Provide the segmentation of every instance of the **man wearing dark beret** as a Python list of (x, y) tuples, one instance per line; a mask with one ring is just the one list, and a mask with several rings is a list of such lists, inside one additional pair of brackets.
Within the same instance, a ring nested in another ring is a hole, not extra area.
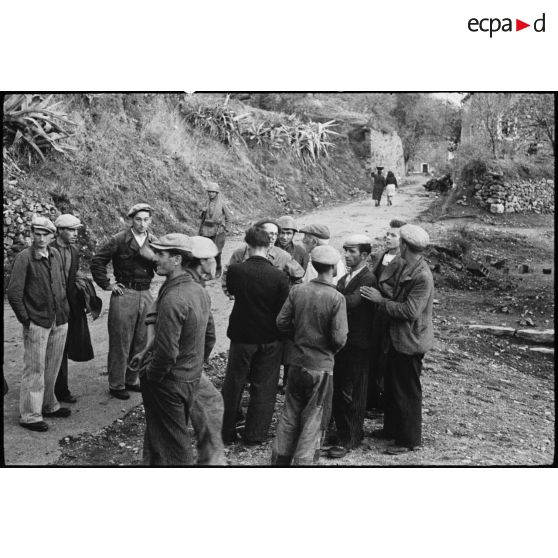
[[(138, 203), (129, 210), (128, 216), (132, 221), (131, 227), (116, 234), (93, 256), (90, 267), (94, 281), (104, 290), (112, 291), (108, 319), (109, 342), (108, 363), (109, 390), (111, 395), (119, 399), (129, 399), (129, 391), (140, 391), (138, 372), (129, 368), (128, 363), (131, 357), (143, 349), (146, 341), (146, 333), (145, 320), (147, 311), (153, 302), (150, 288), (156, 266), (154, 253), (149, 244), (157, 239), (147, 231), (151, 224), (152, 207), (145, 203)], [(107, 264), (112, 261), (115, 281), (111, 281), (107, 275)]]
[(373, 437), (395, 440), (395, 444), (387, 449), (387, 453), (395, 455), (413, 450), (421, 445), (422, 392), (420, 378), (424, 354), (433, 346), (433, 334), (432, 311), (434, 292), (433, 276), (423, 256), (423, 252), (429, 243), (428, 233), (419, 226), (407, 224), (400, 228), (400, 256), (407, 263), (402, 270), (394, 288), (392, 299), (383, 296), (381, 292), (372, 287), (361, 287), (362, 297), (375, 303), (378, 311), (387, 314), (389, 321), (389, 335), (387, 353), (387, 368), (385, 380), (385, 401), (384, 426), (382, 430), (373, 433)]

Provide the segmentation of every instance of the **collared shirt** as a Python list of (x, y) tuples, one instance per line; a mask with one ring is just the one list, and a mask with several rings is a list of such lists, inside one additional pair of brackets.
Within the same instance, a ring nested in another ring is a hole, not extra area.
[(66, 290), (66, 282), (62, 260), (59, 250), (48, 248), (48, 256), (42, 256), (32, 245), (18, 254), (14, 262), (7, 291), (8, 300), (18, 320), (24, 325), (28, 325), (30, 321), (44, 328), (51, 328), (53, 324), (60, 325), (67, 323), (70, 310)]
[(133, 228), (131, 228), (132, 233), (139, 247), (141, 248), (145, 242), (145, 241), (148, 237), (148, 236), (147, 232), (142, 234), (137, 234)]
[(350, 281), (360, 273), (366, 266), (367, 265), (363, 265), (355, 271), (353, 272), (349, 272), (347, 275), (347, 279), (345, 283), (347, 285), (348, 285)]
[[(304, 275), (301, 282), (308, 282), (313, 280), (317, 278), (318, 274), (310, 260), (309, 262)], [(337, 265), (337, 274), (332, 280), (334, 285), (336, 285), (339, 279), (346, 274), (346, 268), (341, 259)]]

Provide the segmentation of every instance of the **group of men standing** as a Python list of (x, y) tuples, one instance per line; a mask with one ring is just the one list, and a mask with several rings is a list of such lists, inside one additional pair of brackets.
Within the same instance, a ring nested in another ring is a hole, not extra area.
[[(259, 220), (245, 232), (245, 245), (234, 252), (220, 279), (224, 291), (234, 302), (227, 331), (230, 342), (229, 358), (221, 394), (202, 371), (215, 342), (215, 330), (205, 281), (216, 277), (230, 214), (218, 198), (218, 184), (208, 187), (210, 202), (201, 218), (200, 237), (171, 233), (157, 239), (149, 231), (153, 209), (145, 202), (130, 208), (131, 227), (114, 235), (93, 257), (90, 268), (95, 282), (111, 294), (108, 322), (109, 336), (108, 374), (110, 395), (128, 400), (130, 391), (141, 391), (146, 415), (144, 463), (151, 465), (188, 465), (194, 461), (187, 423), (191, 421), (197, 440), (199, 465), (226, 465), (224, 445), (241, 441), (249, 446), (265, 442), (272, 422), (282, 365), (285, 404), (279, 419), (271, 460), (274, 465), (312, 465), (325, 451), (330, 458), (340, 458), (363, 442), (366, 411), (384, 412), (384, 428), (371, 435), (395, 440), (388, 451), (395, 454), (416, 449), (421, 443), (421, 361), (432, 342), (433, 277), (421, 254), (429, 242), (427, 233), (418, 226), (393, 222), (386, 236), (387, 250), (373, 268), (368, 265), (373, 242), (361, 233), (344, 239), (344, 256), (329, 245), (330, 229), (317, 223), (298, 229), (292, 216)], [(60, 216), (56, 243), (50, 244), (57, 227), (42, 217), (33, 222), (33, 245), (18, 255), (8, 290), (9, 300), (24, 328), (25, 361), (20, 400), (21, 426), (42, 432), (48, 428), (42, 417), (68, 417), (70, 410), (59, 405), (58, 400), (75, 401), (67, 385), (66, 335), (69, 316), (85, 318), (85, 304), (71, 306), (71, 292), (78, 283), (75, 250), (66, 250), (75, 235), (60, 230), (76, 230), (81, 224), (74, 216)], [(166, 277), (155, 301), (150, 288), (155, 273)], [(242, 393), (249, 385), (249, 403), (245, 418), (242, 412)], [(86, 283), (84, 301), (96, 299)], [(106, 274), (109, 262), (113, 265), (114, 281)], [(298, 232), (303, 234), (302, 245), (293, 241)]]

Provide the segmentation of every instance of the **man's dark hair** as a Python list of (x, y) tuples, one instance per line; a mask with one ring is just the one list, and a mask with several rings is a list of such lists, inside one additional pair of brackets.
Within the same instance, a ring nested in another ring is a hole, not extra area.
[(318, 262), (312, 262), (312, 264), (317, 272), (319, 273), (323, 273), (327, 272), (330, 268), (335, 267), (334, 265), (330, 264), (326, 264)]
[(365, 252), (370, 255), (371, 253), (371, 244), (369, 243), (364, 243), (362, 244), (358, 244), (357, 246), (360, 253)]
[(268, 233), (259, 227), (254, 226), (247, 229), (244, 240), (250, 247), (268, 247), (270, 240)]
[(195, 267), (197, 259), (192, 256), (191, 253), (185, 251), (173, 249), (169, 250), (160, 250), (154, 249), (155, 253), (159, 253), (164, 251), (168, 252), (169, 256), (181, 256), (181, 266), (184, 270), (189, 267)]
[(405, 222), (397, 219), (394, 219), (390, 221), (389, 226), (392, 228), (400, 228), (408, 223)]

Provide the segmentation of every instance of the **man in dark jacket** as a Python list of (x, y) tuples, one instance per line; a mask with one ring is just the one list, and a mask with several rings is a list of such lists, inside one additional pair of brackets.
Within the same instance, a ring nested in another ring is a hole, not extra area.
[(48, 425), (42, 417), (68, 417), (72, 413), (69, 408), (61, 407), (54, 394), (55, 381), (63, 355), (68, 326), (69, 307), (67, 296), (64, 269), (60, 253), (49, 246), (57, 229), (49, 219), (42, 217), (35, 217), (32, 222), (32, 245), (19, 253), (14, 262), (7, 291), (8, 300), (18, 320), (23, 326), (24, 352), (23, 372), (20, 390), (20, 425), (32, 431), (43, 432), (48, 430)]
[(373, 305), (361, 297), (360, 290), (362, 286), (374, 287), (378, 284), (373, 274), (366, 264), (371, 251), (371, 239), (365, 235), (358, 234), (347, 237), (343, 243), (345, 263), (350, 272), (340, 279), (336, 289), (345, 296), (349, 331), (346, 346), (336, 354), (333, 375), (333, 383), (334, 387), (332, 405), (332, 411), (336, 427), (336, 445), (329, 449), (328, 456), (332, 458), (340, 458), (345, 456), (347, 452), (359, 446), (364, 436), (363, 427), (366, 407), (367, 385), (370, 363), (370, 353), (372, 338)]
[(382, 173), (383, 167), (379, 166), (376, 167), (378, 172), (374, 175), (373, 194), (373, 200), (375, 201), (375, 205), (377, 208), (380, 204), (381, 198), (385, 188), (386, 188), (386, 180)]
[(252, 227), (246, 232), (245, 241), (248, 245), (249, 257), (245, 262), (231, 265), (228, 269), (226, 288), (235, 300), (226, 335), (231, 339), (226, 375), (222, 390), (225, 407), (223, 422), (223, 439), (226, 444), (236, 440), (235, 423), (243, 387), (250, 381), (250, 399), (243, 438), (246, 444), (256, 444), (264, 442), (273, 416), (282, 352), (282, 344), (275, 320), (289, 292), (289, 282), (287, 274), (277, 269), (267, 257), (270, 240), (268, 233), (258, 227)]
[(422, 254), (429, 242), (429, 235), (420, 226), (406, 224), (400, 230), (400, 252), (407, 265), (403, 268), (394, 291), (393, 300), (382, 296), (381, 292), (372, 287), (361, 287), (362, 297), (375, 303), (379, 311), (385, 313), (389, 319), (389, 338), (390, 346), (387, 356), (387, 371), (385, 381), (385, 401), (384, 428), (372, 434), (376, 437), (395, 440), (395, 444), (386, 451), (395, 455), (416, 449), (421, 443), (422, 392), (420, 378), (424, 354), (432, 347), (433, 341), (432, 309), (434, 293), (433, 276)]
[(294, 236), (298, 231), (298, 230), (295, 220), (289, 214), (281, 217), (276, 221), (279, 226), (279, 234), (275, 245), (290, 254), (293, 259), (304, 269), (306, 269), (309, 260), (309, 256), (305, 248), (300, 244), (294, 242)]
[(144, 443), (145, 463), (149, 465), (166, 466), (187, 465), (192, 463), (193, 457), (189, 433), (187, 428), (190, 414), (203, 368), (211, 302), (208, 294), (186, 269), (190, 261), (191, 241), (186, 235), (173, 233), (162, 237), (159, 241), (153, 242), (158, 274), (167, 277), (158, 294), (152, 358), (141, 380), (142, 393), (146, 417), (146, 429)]
[[(128, 366), (129, 359), (144, 348), (146, 339), (145, 316), (154, 299), (149, 290), (156, 266), (150, 245), (156, 238), (148, 232), (151, 222), (152, 209), (148, 204), (140, 203), (133, 206), (128, 213), (128, 217), (132, 219), (132, 227), (116, 234), (93, 256), (90, 268), (95, 281), (103, 290), (112, 291), (108, 317), (109, 347), (107, 363), (110, 395), (120, 399), (129, 399), (128, 390), (139, 392), (140, 386), (137, 371), (131, 370)], [(110, 281), (107, 275), (107, 265), (111, 260), (116, 281)]]
[[(71, 345), (77, 347), (80, 352), (78, 360), (83, 361), (90, 360), (94, 357), (83, 303), (76, 287), (76, 279), (79, 275), (79, 250), (75, 245), (79, 229), (83, 226), (78, 218), (70, 214), (61, 214), (54, 223), (57, 229), (57, 235), (53, 245), (61, 254), (66, 281), (67, 295), (70, 308), (67, 339), (62, 361), (55, 385), (55, 395), (58, 400), (68, 403), (76, 403), (76, 398), (70, 391), (68, 384), (68, 353)], [(74, 360), (76, 355), (72, 354)]]

